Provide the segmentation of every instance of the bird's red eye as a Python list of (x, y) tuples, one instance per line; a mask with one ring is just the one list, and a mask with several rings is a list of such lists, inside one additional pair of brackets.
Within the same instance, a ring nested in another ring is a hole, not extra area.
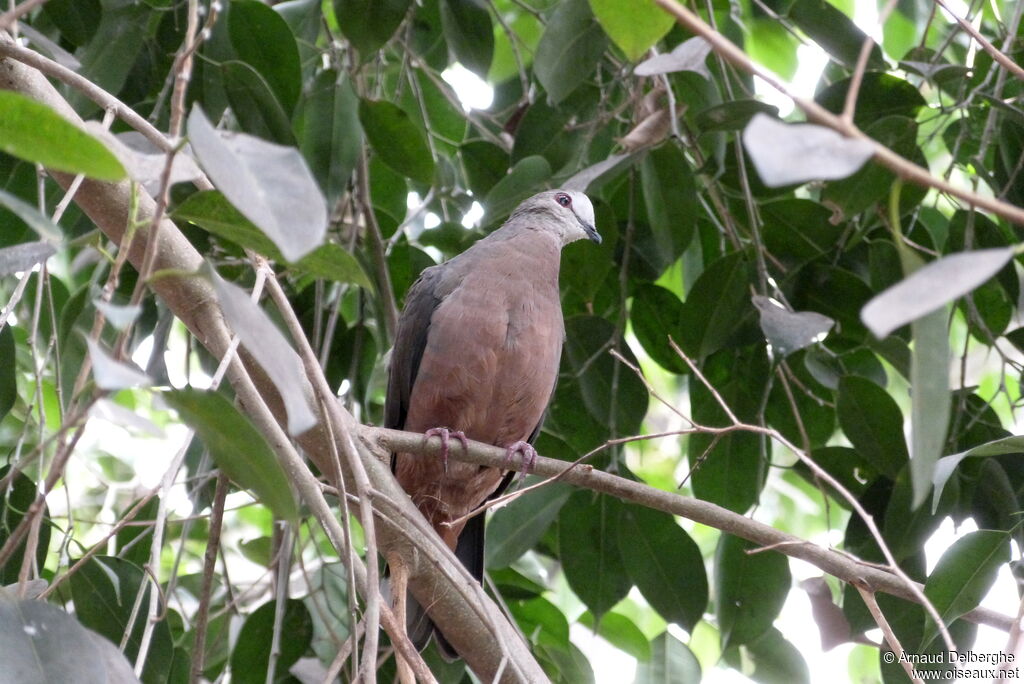
[(572, 202), (571, 198), (565, 193), (560, 193), (555, 196), (555, 201), (563, 207), (569, 207)]

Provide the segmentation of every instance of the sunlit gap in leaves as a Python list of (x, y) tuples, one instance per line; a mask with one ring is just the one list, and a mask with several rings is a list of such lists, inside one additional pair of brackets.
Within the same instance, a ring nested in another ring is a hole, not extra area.
[(470, 111), (474, 109), (487, 109), (493, 101), (493, 88), (476, 75), (465, 68), (460, 64), (456, 63), (441, 73), (442, 78), (453, 88), (465, 111)]

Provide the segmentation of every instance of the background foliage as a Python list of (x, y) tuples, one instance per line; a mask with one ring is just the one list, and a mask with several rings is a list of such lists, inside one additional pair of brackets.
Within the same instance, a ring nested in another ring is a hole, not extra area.
[[(256, 276), (243, 247), (271, 257), (333, 386), (362, 423), (380, 423), (393, 314), (421, 269), (459, 252), (500, 224), (520, 200), (544, 188), (573, 185), (593, 198), (602, 245), (573, 244), (563, 254), (562, 285), (567, 338), (560, 379), (537, 450), (570, 462), (591, 453), (589, 464), (657, 488), (685, 493), (874, 562), (886, 559), (849, 502), (767, 432), (773, 430), (843, 485), (874, 518), (902, 571), (921, 583), (963, 651), (972, 647), (976, 624), (961, 619), (1019, 557), (1023, 444), (1016, 440), (1024, 334), (1019, 309), (1018, 225), (933, 188), (905, 184), (879, 163), (845, 165), (843, 150), (827, 153), (816, 174), (780, 185), (775, 175), (806, 162), (782, 134), (759, 160), (742, 133), (756, 113), (779, 114), (746, 73), (711, 53), (653, 3), (628, 0), (310, 0), (198, 3), (205, 23), (183, 103), (173, 93), (192, 3), (181, 0), (50, 0), (23, 17), (19, 33), (28, 45), (113, 95), (164, 132), (188, 115), (185, 133), (216, 191), (179, 181), (169, 194), (168, 213), (222, 277), (251, 291)], [(305, 509), (296, 510), (280, 466), (226, 397), (187, 390), (155, 393), (87, 347), (87, 337), (138, 362), (154, 385), (207, 387), (216, 364), (151, 293), (130, 304), (138, 276), (76, 205), (57, 208), (63, 194), (36, 165), (107, 180), (129, 174), (159, 194), (163, 153), (147, 173), (135, 155), (117, 157), (44, 107), (0, 90), (0, 451), (8, 473), (0, 502), (0, 586), (40, 577), (50, 584), (45, 598), (77, 619), (36, 602), (15, 604), (16, 586), (0, 597), (0, 641), (35, 609), (68, 630), (50, 654), (96, 665), (97, 655), (71, 659), (100, 635), (124, 653), (144, 681), (186, 681), (201, 651), (205, 678), (281, 682), (331, 664), (360, 611), (342, 566)], [(810, 681), (818, 677), (774, 620), (797, 585), (787, 556), (639, 505), (554, 483), (515, 500), (489, 520), (488, 582), (555, 681), (592, 681), (593, 665), (571, 638), (582, 625), (638, 661), (636, 681), (696, 681), (702, 671), (731, 667), (758, 681)], [(812, 99), (838, 115), (858, 82), (852, 124), (895, 152), (972, 193), (1024, 205), (1022, 82), (940, 9), (925, 0), (889, 2), (869, 39), (850, 17), (873, 3), (816, 0), (706, 1), (690, 7), (759, 64), (790, 80), (817, 46), (827, 57)], [(877, 626), (855, 589), (829, 576), (812, 599), (824, 643), (844, 642)], [(1003, 53), (1020, 62), (1020, 3), (993, 0), (954, 8)], [(918, 604), (879, 594), (881, 608), (908, 653), (946, 648)], [(892, 334), (873, 335), (861, 314), (866, 303), (929, 261), (932, 279), (884, 303)], [(232, 478), (212, 585), (201, 577), (218, 467)], [(881, 660), (882, 647), (848, 647), (850, 679), (904, 680), (904, 671)], [(947, 518), (979, 527), (950, 545), (929, 575), (923, 545)], [(494, 92), (491, 105), (466, 110), (450, 82), (456, 63)], [(48, 477), (46, 508), (19, 545), (6, 543)], [(102, 119), (104, 111), (75, 87), (58, 86), (83, 118)], [(441, 682), (466, 680), (462, 664), (443, 665), (431, 647), (426, 657)], [(205, 123), (299, 150), (304, 161), (243, 137), (220, 139)], [(693, 428), (731, 424), (716, 394), (740, 421), (766, 430), (717, 432)], [(210, 625), (197, 645), (196, 606), (208, 600)], [(121, 118), (109, 128), (127, 145), (141, 145)], [(993, 259), (941, 257), (1003, 247)], [(390, 680), (394, 661), (385, 658), (379, 677)], [(150, 604), (160, 620), (143, 628)], [(184, 423), (202, 438), (189, 444)]]

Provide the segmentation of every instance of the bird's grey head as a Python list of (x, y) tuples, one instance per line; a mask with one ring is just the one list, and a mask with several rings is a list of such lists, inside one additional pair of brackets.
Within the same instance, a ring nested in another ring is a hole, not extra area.
[(526, 219), (531, 221), (536, 228), (550, 232), (556, 235), (563, 246), (578, 239), (589, 239), (600, 245), (601, 237), (596, 230), (593, 205), (588, 197), (581, 192), (565, 190), (551, 190), (534, 195), (520, 204), (512, 214), (509, 220)]

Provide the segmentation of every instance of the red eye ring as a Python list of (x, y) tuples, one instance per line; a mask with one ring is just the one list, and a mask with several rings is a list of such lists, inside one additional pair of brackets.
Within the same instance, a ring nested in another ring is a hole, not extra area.
[(555, 196), (555, 200), (559, 205), (563, 207), (567, 207), (571, 206), (572, 202), (571, 197), (564, 193), (560, 193)]

